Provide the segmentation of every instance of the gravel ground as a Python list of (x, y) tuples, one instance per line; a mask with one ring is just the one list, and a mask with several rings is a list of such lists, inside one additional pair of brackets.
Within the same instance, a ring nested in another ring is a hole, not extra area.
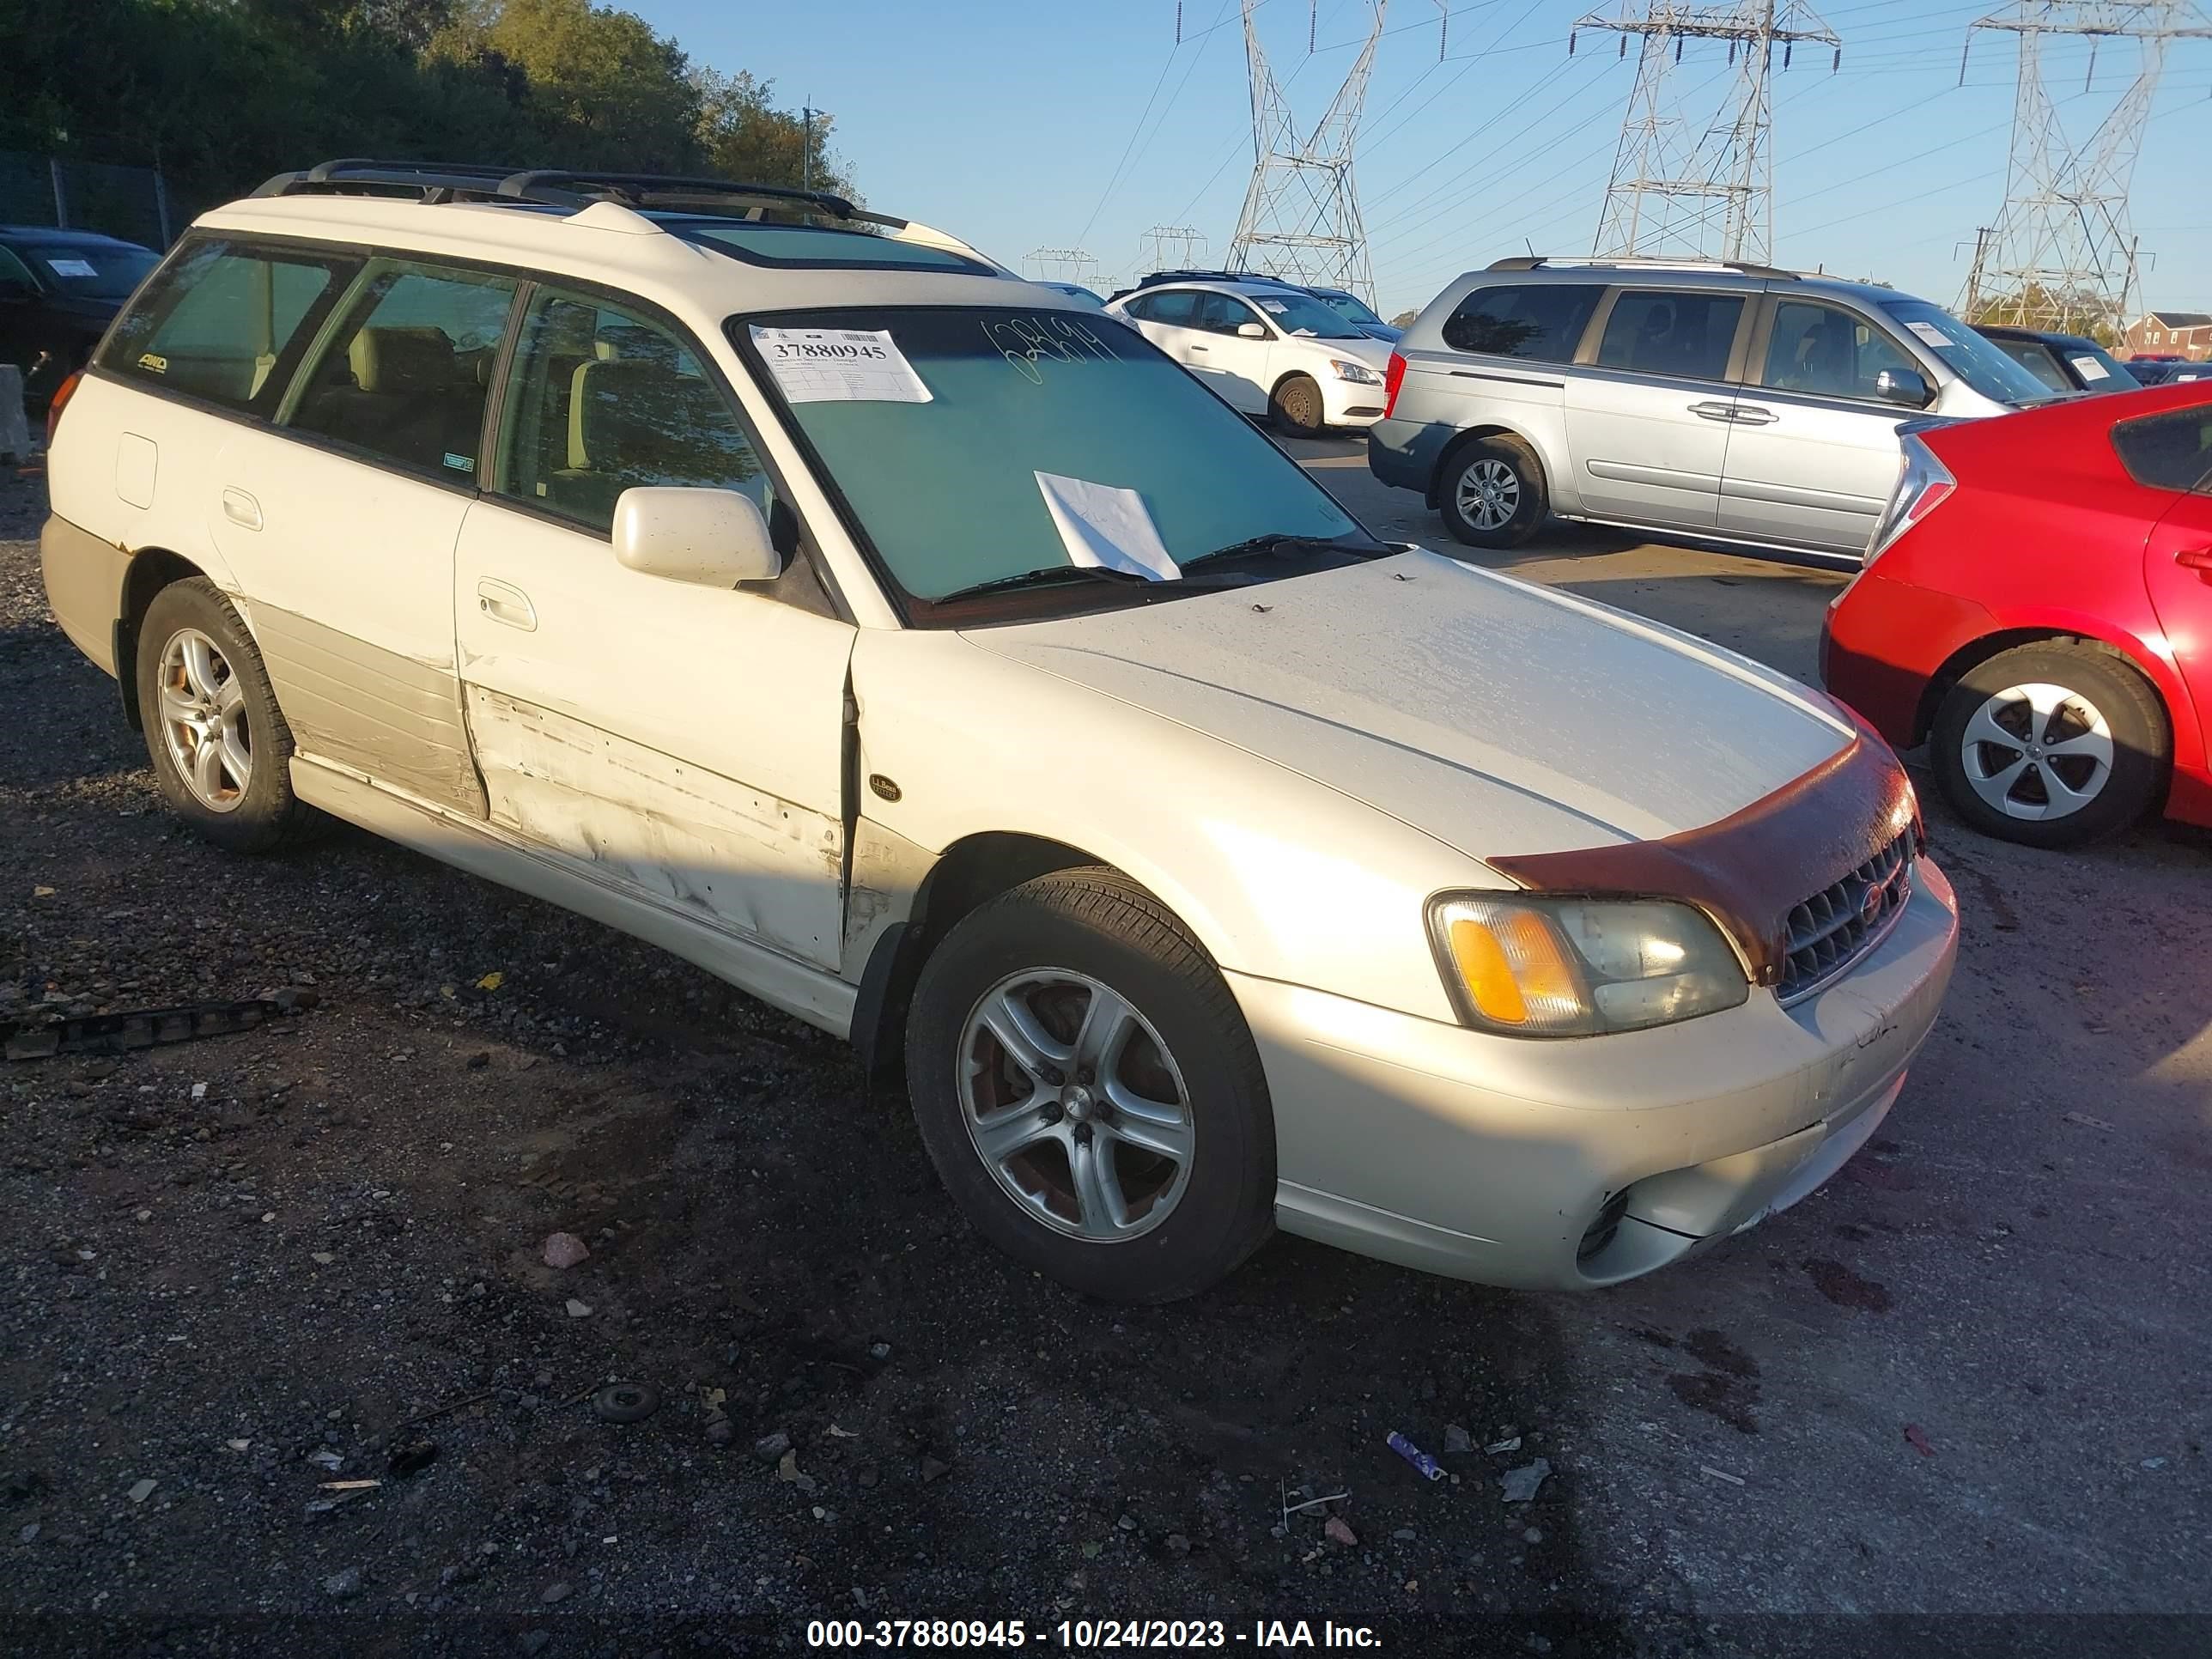
[[(1387, 1629), (1401, 1650), (1615, 1653), (1641, 1639), (1585, 1570), (1574, 1520), (1579, 1437), (1548, 1304), (1401, 1272), (1285, 1239), (1215, 1295), (1162, 1311), (1097, 1307), (1010, 1267), (951, 1212), (899, 1103), (872, 1098), (843, 1048), (646, 946), (349, 830), (297, 854), (242, 860), (199, 844), (163, 809), (115, 690), (52, 626), (37, 572), (38, 479), (0, 481), (0, 671), (11, 690), (0, 733), (0, 1018), (297, 991), (314, 1006), (258, 1030), (118, 1057), (15, 1062), (5, 1070), (0, 1167), (0, 1601), (15, 1650), (229, 1651), (281, 1631), (322, 1647), (572, 1653), (802, 1644), (809, 1617), (1182, 1618), (1325, 1618)], [(581, 1397), (612, 1379), (652, 1384), (663, 1403), (642, 1422), (608, 1424)], [(1440, 1457), (1453, 1478), (1427, 1483), (1386, 1448), (1395, 1429)], [(1552, 1472), (1529, 1502), (1507, 1504), (1499, 1477), (1542, 1458)], [(558, 1273), (539, 1259), (556, 1230), (586, 1239), (590, 1259)], [(392, 1449), (426, 1441), (434, 1461), (396, 1474)], [(381, 1480), (331, 1507), (326, 1481)], [(1283, 1504), (1348, 1492), (1344, 1500), (1282, 1517)]]

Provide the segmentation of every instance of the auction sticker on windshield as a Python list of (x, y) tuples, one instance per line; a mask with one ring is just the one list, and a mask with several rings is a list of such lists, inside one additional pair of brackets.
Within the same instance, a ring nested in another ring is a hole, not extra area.
[(50, 258), (45, 262), (57, 276), (67, 278), (94, 278), (97, 274), (94, 267), (88, 261), (73, 258)]
[(2109, 371), (2097, 359), (2085, 356), (2073, 356), (2068, 360), (2086, 380), (2100, 380), (2109, 377)]
[(931, 393), (885, 330), (787, 329), (752, 325), (750, 333), (787, 399), (792, 403), (863, 401), (921, 404), (933, 401)]
[(1924, 343), (1939, 349), (1954, 343), (1942, 330), (1924, 321), (1912, 320), (1906, 323), (1906, 327)]

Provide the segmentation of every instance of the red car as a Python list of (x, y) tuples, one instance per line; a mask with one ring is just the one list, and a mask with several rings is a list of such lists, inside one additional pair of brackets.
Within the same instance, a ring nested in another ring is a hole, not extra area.
[(2075, 845), (2131, 824), (2159, 805), (2175, 820), (2212, 826), (2212, 775), (2205, 730), (2212, 717), (2212, 383), (2063, 402), (1995, 419), (1905, 429), (1902, 476), (1861, 574), (1830, 607), (1822, 635), (1825, 684), (1901, 750), (1927, 741), (1930, 769), (1947, 799), (1969, 824), (1990, 835), (2043, 848)]

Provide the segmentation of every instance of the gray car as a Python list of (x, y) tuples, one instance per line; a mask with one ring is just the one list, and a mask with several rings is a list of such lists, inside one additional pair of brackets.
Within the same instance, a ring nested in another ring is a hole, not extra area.
[(1370, 428), (1370, 469), (1388, 483), (1423, 492), (1461, 542), (1488, 548), (1516, 547), (1533, 536), (1548, 514), (1662, 533), (1861, 559), (1899, 477), (1899, 425), (1911, 419), (1988, 416), (2050, 399), (2051, 391), (1970, 327), (1932, 303), (1885, 288), (1744, 264), (1569, 262), (1516, 258), (1458, 278), (1425, 309), (1399, 343), (1388, 416)]

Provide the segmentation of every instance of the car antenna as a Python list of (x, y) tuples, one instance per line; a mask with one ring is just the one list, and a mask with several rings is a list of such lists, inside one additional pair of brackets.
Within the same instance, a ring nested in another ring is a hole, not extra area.
[(1536, 258), (1533, 244), (1533, 238), (1524, 235), (1524, 244), (1527, 247), (1529, 256), (1533, 258)]

